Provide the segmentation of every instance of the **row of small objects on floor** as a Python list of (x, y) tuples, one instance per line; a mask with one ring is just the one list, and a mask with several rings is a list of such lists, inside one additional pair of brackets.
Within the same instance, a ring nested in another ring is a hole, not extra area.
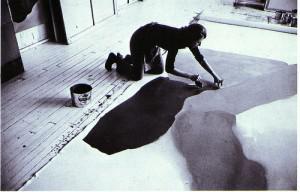
[(297, 11), (296, 9), (289, 12), (287, 11), (276, 11), (274, 17), (269, 16), (268, 19), (268, 23), (274, 23), (286, 25), (292, 27), (297, 27)]

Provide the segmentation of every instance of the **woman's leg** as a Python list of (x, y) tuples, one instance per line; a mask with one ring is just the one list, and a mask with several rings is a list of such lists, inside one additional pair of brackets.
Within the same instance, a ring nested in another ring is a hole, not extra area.
[(130, 49), (131, 55), (130, 60), (131, 58), (132, 65), (130, 73), (130, 79), (136, 81), (142, 79), (144, 71), (144, 64), (145, 54), (143, 40), (135, 35), (133, 35), (130, 42)]
[(131, 66), (132, 60), (131, 62), (131, 57), (130, 55), (126, 55), (125, 59), (119, 52), (117, 55), (116, 70), (118, 73), (127, 77), (131, 70), (130, 68), (133, 66)]
[(112, 69), (112, 64), (116, 63), (117, 61), (117, 55), (111, 52), (108, 57), (105, 63), (105, 66), (106, 70), (111, 71)]
[(129, 76), (130, 74), (130, 79), (135, 81), (139, 81), (138, 80), (142, 79), (144, 70), (144, 54), (140, 53), (139, 54), (135, 54), (131, 55), (132, 65), (130, 68), (131, 70)]
[(124, 60), (126, 63), (130, 63), (129, 67), (128, 68), (129, 70), (127, 71), (128, 75), (127, 75), (129, 79), (136, 81), (142, 79), (144, 71), (144, 67), (145, 49), (145, 34), (144, 27), (142, 27), (135, 31), (130, 40), (130, 56), (126, 56)]
[(143, 75), (143, 71), (144, 57), (143, 55), (136, 55), (135, 53), (135, 56), (127, 55), (124, 59), (122, 55), (118, 53), (117, 55), (117, 59), (116, 63), (117, 63), (116, 71), (120, 74), (126, 77), (131, 80), (135, 80), (136, 81), (141, 79)]
[(146, 71), (146, 73), (151, 74), (159, 74), (163, 73), (164, 69), (163, 64), (163, 60), (160, 52), (160, 48), (156, 46), (157, 47), (152, 48), (146, 55), (146, 61), (150, 66), (150, 70)]

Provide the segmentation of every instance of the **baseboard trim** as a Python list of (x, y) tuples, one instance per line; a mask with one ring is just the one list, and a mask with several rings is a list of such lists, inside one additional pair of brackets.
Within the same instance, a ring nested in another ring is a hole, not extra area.
[(7, 81), (20, 74), (24, 72), (24, 68), (23, 63), (21, 57), (19, 57), (19, 58), (12, 61), (1, 66), (1, 81), (2, 83)]

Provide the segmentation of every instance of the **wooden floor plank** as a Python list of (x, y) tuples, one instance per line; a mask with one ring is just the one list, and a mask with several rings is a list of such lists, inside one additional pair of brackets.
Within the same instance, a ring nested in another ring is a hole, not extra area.
[[(115, 45), (114, 44), (114, 43), (107, 44), (107, 46), (103, 46), (103, 44), (97, 43), (92, 43), (95, 42), (105, 42), (105, 38), (109, 38), (110, 37), (110, 33), (106, 31), (106, 33), (102, 33), (97, 35), (91, 35), (95, 38), (93, 39), (85, 37), (84, 39), (80, 39), (76, 44), (80, 43), (80, 46), (73, 44), (69, 45), (67, 49), (62, 49), (67, 45), (60, 45), (64, 47), (59, 47), (63, 50), (62, 51), (58, 51), (59, 54), (53, 59), (53, 58), (44, 63), (39, 62), (38, 66), (32, 64), (28, 66), (30, 73), (34, 72), (36, 77), (40, 74), (34, 69), (37, 68), (38, 72), (45, 72), (45, 70), (49, 71), (53, 68), (58, 64), (60, 64), (70, 59), (78, 54), (82, 54), (83, 51), (88, 52), (89, 49), (95, 53), (101, 53), (104, 51), (98, 48), (101, 47), (105, 47), (103, 48), (108, 49)], [(28, 85), (28, 82), (20, 81), (19, 80), (19, 84), (16, 84), (13, 85), (3, 89), (8, 92), (9, 87), (13, 90), (17, 90), (15, 88), (20, 86), (21, 83)], [(50, 55), (45, 55), (46, 58), (52, 57), (53, 53), (48, 54)], [(31, 82), (32, 81), (36, 80), (31, 77), (30, 75)], [(119, 35), (116, 35), (116, 38), (119, 38)], [(6, 103), (8, 101), (2, 100)], [(42, 56), (38, 58), (42, 58), (44, 56)], [(51, 61), (51, 64), (47, 63)], [(33, 63), (35, 62), (31, 62), (29, 63)], [(11, 94), (7, 94), (5, 95), (9, 95)], [(5, 96), (4, 94), (4, 98), (5, 100)], [(56, 50), (59, 48), (55, 49)], [(42, 52), (44, 51), (39, 51)]]
[[(41, 69), (41, 73), (36, 73), (39, 74), (30, 78), (30, 81), (21, 81), (20, 80), (20, 84), (14, 84), (11, 89), (12, 90), (5, 90), (6, 94), (6, 97), (2, 98), (2, 102), (5, 104), (2, 106), (6, 106), (12, 103), (14, 103), (12, 98), (8, 96), (19, 94), (16, 96), (21, 97), (25, 95), (33, 89), (37, 88), (42, 85), (40, 84), (46, 83), (48, 79), (53, 78), (53, 74), (56, 74), (56, 71), (62, 70), (64, 66), (69, 66), (75, 63), (76, 59), (90, 57), (85, 54), (92, 55), (94, 55), (99, 57), (102, 56), (103, 52), (105, 52), (104, 50), (97, 47), (93, 47), (91, 48), (80, 52), (80, 54), (73, 57), (65, 58), (65, 60), (58, 63), (54, 64), (53, 63), (49, 64), (50, 68), (45, 67)], [(99, 51), (98, 55), (95, 51)], [(22, 85), (21, 83), (26, 84), (23, 86), (20, 85)], [(115, 47), (115, 44), (110, 45)], [(35, 85), (33, 87), (31, 83)], [(16, 88), (19, 86), (20, 86), (22, 87)], [(38, 79), (38, 83), (36, 83), (37, 81)]]
[[(32, 146), (32, 143), (28, 143), (28, 138), (26, 137), (22, 137), (17, 140), (18, 142), (18, 143), (14, 143), (13, 147), (14, 145), (15, 147), (19, 142), (19, 150), (22, 150), (22, 146), (24, 145), (28, 146)], [(104, 83), (108, 83), (110, 82), (106, 79), (112, 74), (105, 73), (103, 73), (107, 75), (103, 75), (100, 79), (99, 77), (95, 82), (91, 84), (94, 88), (94, 91), (92, 92), (96, 92), (97, 88), (98, 87), (94, 87), (98, 82), (103, 83), (102, 81), (106, 82)], [(39, 130), (35, 130), (30, 127), (31, 132), (34, 131), (32, 132), (41, 133), (39, 134), (31, 135), (29, 130), (26, 136), (31, 137), (31, 140), (36, 137), (40, 139), (43, 135), (40, 134), (45, 134)], [(5, 149), (8, 151), (14, 151), (18, 152), (18, 155), (20, 155), (16, 148), (9, 147), (13, 145), (9, 144), (5, 145), (5, 143), (4, 142)], [(64, 115), (59, 114), (59, 111), (55, 111), (55, 113), (56, 117), (53, 119), (53, 123), (54, 121), (61, 117), (64, 118)], [(61, 94), (63, 98), (66, 94), (69, 98), (69, 94), (68, 92), (66, 93), (61, 92)], [(103, 87), (100, 87), (100, 91), (104, 93), (106, 92), (106, 91), (102, 89), (106, 87), (105, 86), (101, 86)], [(49, 122), (49, 115), (47, 118), (47, 115), (45, 119), (44, 117), (44, 120)], [(49, 132), (48, 128), (46, 129), (44, 128), (46, 132)], [(42, 109), (46, 109), (47, 111), (47, 107)], [(41, 121), (43, 121), (39, 119), (39, 123)], [(33, 143), (35, 142), (37, 141), (33, 141)], [(44, 127), (43, 124), (42, 127)], [(9, 157), (8, 154), (7, 157)], [(75, 112), (74, 109), (73, 111)], [(37, 125), (40, 126), (42, 125)], [(63, 114), (65, 114), (64, 112)], [(71, 111), (72, 113), (72, 110)], [(33, 115), (34, 117), (34, 114)]]
[[(88, 67), (92, 68), (95, 72), (91, 74), (93, 76), (88, 75), (88, 78), (92, 78), (90, 77), (97, 78), (101, 78), (101, 74), (102, 75), (106, 72), (104, 71), (100, 71), (96, 70), (98, 67), (98, 60), (100, 64), (104, 61), (100, 58), (100, 59), (95, 61), (94, 64), (95, 65), (88, 66), (90, 65), (84, 66), (85, 71), (86, 70), (89, 69)], [(21, 125), (17, 123), (11, 131), (6, 131), (4, 134), (8, 141), (9, 140), (11, 139), (11, 136), (9, 135), (16, 136), (18, 131), (19, 131), (17, 127)], [(51, 97), (47, 96), (46, 99), (42, 99), (45, 97), (41, 97), (41, 100), (45, 100), (43, 101), (46, 102), (52, 107), (53, 103), (51, 102)], [(71, 85), (71, 84), (76, 82), (76, 78), (74, 81), (74, 79), (68, 84), (64, 84), (63, 86), (65, 90), (66, 88), (68, 92), (70, 86), (68, 88), (68, 85)], [(36, 117), (43, 116), (39, 118), (45, 117), (47, 117), (47, 113), (41, 113), (38, 111), (41, 114), (36, 116)], [(52, 100), (54, 100), (59, 97), (56, 96), (52, 98)], [(33, 122), (31, 121), (25, 121), (28, 123)], [(6, 142), (7, 141), (4, 141), (4, 145)], [(81, 77), (79, 76), (78, 76), (79, 78)], [(41, 103), (40, 101), (39, 103)], [(22, 120), (24, 120), (23, 118)], [(86, 68), (88, 69), (85, 69)], [(48, 111), (48, 108), (47, 109)]]
[[(46, 106), (41, 106), (36, 115), (35, 110), (34, 112), (30, 114), (27, 118), (31, 118), (30, 121), (26, 121), (26, 123), (21, 122), (17, 124), (11, 129), (12, 131), (5, 135), (8, 138), (12, 138), (5, 141), (4, 140), (4, 145), (7, 150), (11, 150), (9, 146), (11, 146), (11, 140), (13, 140), (13, 138), (17, 136), (18, 138), (18, 143), (26, 141), (28, 138), (26, 137), (31, 137), (31, 132), (35, 133), (41, 130), (35, 127), (40, 127), (44, 121), (51, 122), (49, 118), (52, 114), (56, 113), (60, 109), (51, 106), (52, 105), (56, 105), (55, 101), (55, 97), (54, 99), (50, 99), (49, 103), (44, 103), (47, 105), (51, 105), (48, 107)], [(68, 90), (62, 92), (57, 96), (60, 98), (65, 98), (61, 101), (69, 103), (70, 94)], [(18, 127), (22, 127), (23, 131), (22, 132), (28, 131), (26, 136), (19, 135), (18, 137)], [(105, 76), (103, 74), (103, 77), (99, 78), (99, 81), (104, 80)], [(60, 102), (58, 105), (62, 106), (66, 105), (66, 104)], [(30, 124), (35, 122), (39, 122), (39, 125), (33, 125), (35, 124)], [(32, 126), (28, 126), (28, 124), (30, 125)]]
[[(9, 121), (15, 119), (16, 120), (20, 119), (19, 114), (23, 117), (28, 113), (32, 111), (35, 107), (33, 104), (38, 101), (36, 101), (36, 97), (50, 97), (65, 88), (60, 85), (67, 84), (68, 86), (69, 81), (73, 79), (75, 77), (79, 75), (87, 75), (85, 74), (81, 74), (82, 67), (76, 70), (75, 65), (88, 65), (90, 64), (85, 64), (85, 62), (91, 62), (93, 61), (89, 59), (96, 59), (91, 57), (87, 60), (84, 60), (80, 61), (73, 66), (68, 69), (64, 70), (64, 72), (54, 77), (37, 88), (31, 91), (30, 94), (25, 95), (12, 105), (11, 105), (4, 110), (5, 115), (3, 117), (5, 127), (8, 128), (16, 121)], [(11, 108), (14, 108), (17, 107), (21, 109), (21, 110), (16, 111), (12, 111)], [(11, 117), (10, 119), (6, 117)], [(34, 96), (32, 99), (32, 95)]]
[[(43, 150), (43, 148), (47, 148), (50, 146), (48, 141), (46, 140), (51, 140), (50, 145), (52, 141), (56, 141), (50, 138), (57, 138), (58, 135), (62, 135), (59, 132), (63, 130), (58, 128), (59, 130), (54, 131), (51, 135), (42, 142), (44, 145), (43, 145), (36, 150), (35, 153), (37, 152), (39, 157), (41, 157), (41, 154)], [(8, 173), (12, 174), (16, 174), (14, 175), (21, 173), (19, 172), (24, 172), (24, 167), (26, 171), (26, 169), (32, 167), (29, 165), (33, 163), (32, 162), (36, 161), (36, 158), (32, 158), (32, 154), (31, 156), (26, 156), (25, 158), (29, 159), (25, 162), (27, 163), (22, 163), (23, 167), (19, 167), (17, 171), (17, 169), (13, 169), (10, 171), (13, 171)], [(58, 127), (66, 127), (70, 129), (70, 130), (74, 130), (74, 127), (73, 127), (69, 125), (67, 126), (62, 122), (60, 126)], [(75, 118), (74, 120), (81, 119), (83, 119), (79, 117), (83, 115), (79, 113), (75, 113), (77, 114), (73, 114)], [(109, 90), (111, 90), (113, 86), (108, 86)], [(72, 116), (70, 116), (70, 121), (72, 121)], [(44, 150), (44, 152), (49, 152), (49, 150)], [(13, 179), (15, 177), (13, 176), (9, 179)], [(73, 124), (76, 124), (76, 122), (75, 120)], [(47, 145), (46, 145), (43, 143), (47, 143)], [(82, 121), (84, 120), (79, 120)], [(85, 118), (85, 115), (84, 116)], [(34, 166), (34, 163), (33, 164)]]
[[(10, 144), (8, 146), (4, 148), (7, 148), (8, 151), (11, 151), (13, 150), (16, 151), (16, 149), (9, 149)], [(25, 139), (26, 142), (27, 138), (24, 138), (24, 139), (23, 138), (20, 138), (18, 141), (24, 140)], [(38, 133), (38, 130), (33, 130), (31, 129), (31, 131), (33, 131), (33, 132)], [(30, 146), (30, 144), (27, 144), (26, 146)], [(50, 120), (48, 118), (44, 120)], [(26, 134), (30, 136), (30, 134)], [(41, 137), (38, 135), (38, 137)], [(101, 82), (101, 79), (100, 79)], [(23, 143), (23, 144), (25, 144)], [(23, 146), (21, 145), (21, 146)], [(102, 87), (101, 88), (102, 88)], [(104, 91), (105, 92), (105, 91)], [(68, 94), (68, 93), (67, 94)], [(26, 124), (27, 125), (27, 124)], [(20, 143), (21, 144), (21, 143)], [(21, 148), (21, 147), (20, 147)], [(19, 153), (18, 154), (19, 154)]]
[[(80, 49), (84, 49), (86, 47), (80, 47), (79, 51), (75, 51), (73, 47), (68, 47), (68, 49), (66, 49), (66, 45), (58, 45), (60, 46), (54, 48), (54, 51), (48, 54), (42, 54), (49, 49), (53, 49), (53, 48), (51, 47), (55, 45), (51, 42), (46, 43), (38, 46), (38, 49), (30, 50), (27, 51), (21, 54), (25, 69), (25, 72), (34, 73), (38, 70), (42, 69), (44, 67), (49, 67), (52, 60), (53, 62), (60, 59), (60, 61), (72, 56), (72, 53), (80, 52)], [(8, 88), (16, 86), (18, 86), (18, 84), (10, 84), (9, 82), (10, 86)], [(26, 57), (26, 53), (30, 53), (29, 56)], [(33, 55), (37, 55), (39, 57), (34, 57)], [(28, 73), (24, 73), (25, 76)], [(44, 46), (44, 47), (40, 47), (40, 46)], [(77, 46), (76, 49), (78, 49)]]
[[(14, 95), (18, 94), (18, 98), (28, 94), (29, 93), (33, 90), (40, 87), (40, 86), (45, 84), (46, 83), (50, 80), (55, 78), (57, 74), (60, 71), (65, 67), (67, 68), (74, 65), (74, 63), (79, 60), (78, 59), (82, 60), (87, 57), (82, 52), (78, 53), (77, 53), (72, 56), (65, 58), (65, 60), (60, 62), (61, 66), (54, 63), (49, 63), (49, 68), (44, 67), (38, 72), (35, 73), (37, 74), (33, 76), (27, 81), (23, 83), (25, 84), (17, 89), (12, 88), (11, 90), (4, 90), (7, 91), (8, 96), (4, 98), (4, 107), (5, 107), (10, 104), (13, 103), (13, 99), (8, 97), (9, 95)], [(16, 85), (19, 86), (21, 85)]]
[[(28, 92), (32, 94), (23, 95), (23, 98), (22, 96), (18, 96), (21, 98), (14, 98), (16, 99), (20, 99), (16, 102), (12, 103), (13, 104), (8, 106), (11, 106), (9, 107), (8, 108), (6, 104), (5, 106), (7, 111), (3, 111), (5, 112), (5, 116), (3, 117), (4, 121), (4, 123), (6, 123), (8, 119), (5, 117), (9, 116), (15, 119), (18, 119), (15, 113), (13, 116), (10, 114), (10, 107), (15, 107), (16, 106), (20, 107), (21, 109), (32, 104), (30, 101), (31, 100), (30, 95), (35, 94), (45, 94), (43, 89), (47, 90), (48, 91), (52, 89), (53, 88), (48, 86), (50, 85), (53, 86), (52, 83), (54, 81), (66, 81), (65, 77), (67, 74), (68, 73), (73, 72), (74, 74), (81, 70), (82, 67), (80, 66), (85, 66), (85, 62), (86, 63), (90, 62), (89, 59), (94, 59), (98, 58), (102, 56), (106, 57), (107, 54), (99, 56), (99, 54), (97, 55), (92, 55), (87, 57), (87, 59), (81, 62), (78, 62), (75, 66), (74, 62), (73, 65), (69, 66), (71, 68), (62, 70), (64, 72), (58, 75), (57, 75), (51, 79), (48, 78), (49, 80), (34, 90), (33, 90), (30, 92)], [(19, 114), (23, 114), (23, 111), (18, 111)], [(4, 127), (10, 127), (8, 126), (10, 125), (6, 126)], [(47, 76), (44, 78), (47, 79)], [(22, 104), (23, 102), (23, 106)]]
[[(64, 130), (62, 127), (67, 127), (65, 119), (68, 118), (67, 122), (73, 122), (74, 117), (75, 119), (79, 118), (82, 114), (83, 113), (74, 112), (74, 110), (69, 110), (70, 114), (65, 118), (64, 118), (57, 124), (58, 126), (51, 126), (55, 129), (50, 132), (45, 133), (49, 135), (41, 134), (40, 134), (36, 137), (38, 141), (32, 143), (32, 145), (28, 145), (29, 146), (23, 149), (25, 150), (21, 152), (18, 158), (16, 158), (20, 163), (21, 166), (14, 166), (10, 167), (10, 163), (6, 165), (9, 171), (7, 176), (13, 176), (7, 178), (11, 179), (16, 175), (20, 173), (25, 166), (28, 167), (30, 163), (34, 161), (35, 158), (36, 160), (36, 156), (40, 156), (39, 150), (49, 146), (49, 143), (52, 143), (57, 137), (61, 135)], [(111, 90), (113, 86), (109, 85), (108, 85), (105, 92)], [(116, 82), (117, 78), (116, 78), (115, 78), (111, 80)], [(49, 125), (48, 130), (51, 125)], [(36, 144), (39, 143), (39, 145)], [(102, 97), (104, 96), (103, 94)]]
[[(58, 152), (59, 151), (54, 150), (50, 150), (50, 152), (49, 151), (48, 147), (47, 149), (40, 153), (44, 155), (39, 155), (40, 159), (35, 159), (35, 162), (31, 164), (34, 166), (28, 166), (28, 169), (25, 169), (23, 170), (21, 175), (22, 179), (20, 180), (13, 180), (12, 185), (13, 185), (18, 186), (22, 184), (21, 182), (22, 180), (26, 180), (32, 176), (32, 173), (34, 173), (38, 170), (46, 163), (52, 159)], [(70, 133), (72, 132), (68, 133), (73, 135), (73, 137), (75, 137), (79, 133), (82, 131), (78, 130), (80, 131), (77, 130), (78, 133)], [(124, 90), (119, 91), (119, 93), (115, 94), (114, 93), (115, 97), (122, 93)], [(101, 105), (103, 109), (101, 110), (103, 111), (109, 104), (104, 107)], [(113, 102), (114, 98), (112, 98), (114, 97), (110, 98), (111, 102)], [(56, 149), (51, 146), (51, 148), (49, 149)], [(47, 155), (43, 152), (47, 152), (48, 151)], [(128, 85), (123, 87), (128, 87)], [(93, 115), (96, 113), (92, 113)], [(85, 123), (88, 124), (89, 122)], [(60, 149), (62, 148), (60, 147), (59, 147)], [(74, 128), (73, 131), (74, 132)], [(13, 187), (15, 186), (11, 186)]]

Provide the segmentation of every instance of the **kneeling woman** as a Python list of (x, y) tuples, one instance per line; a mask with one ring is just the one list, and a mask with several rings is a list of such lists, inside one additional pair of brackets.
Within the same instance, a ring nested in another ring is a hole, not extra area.
[(132, 36), (130, 42), (130, 50), (131, 54), (124, 57), (120, 54), (110, 53), (104, 67), (110, 71), (113, 63), (116, 63), (117, 67), (116, 68), (117, 72), (132, 80), (140, 80), (143, 75), (145, 62), (150, 65), (150, 70), (146, 71), (146, 73), (155, 74), (161, 74), (164, 70), (160, 47), (169, 52), (168, 53), (166, 59), (166, 72), (171, 74), (189, 79), (196, 82), (200, 76), (196, 74), (190, 74), (179, 70), (174, 67), (175, 58), (179, 49), (189, 48), (198, 62), (207, 72), (211, 74), (214, 79), (214, 82), (219, 88), (223, 81), (214, 71), (206, 61), (197, 47), (201, 45), (201, 41), (206, 38), (206, 31), (205, 27), (199, 24), (191, 24), (187, 27), (177, 28), (155, 23), (150, 23), (143, 26), (136, 30)]

